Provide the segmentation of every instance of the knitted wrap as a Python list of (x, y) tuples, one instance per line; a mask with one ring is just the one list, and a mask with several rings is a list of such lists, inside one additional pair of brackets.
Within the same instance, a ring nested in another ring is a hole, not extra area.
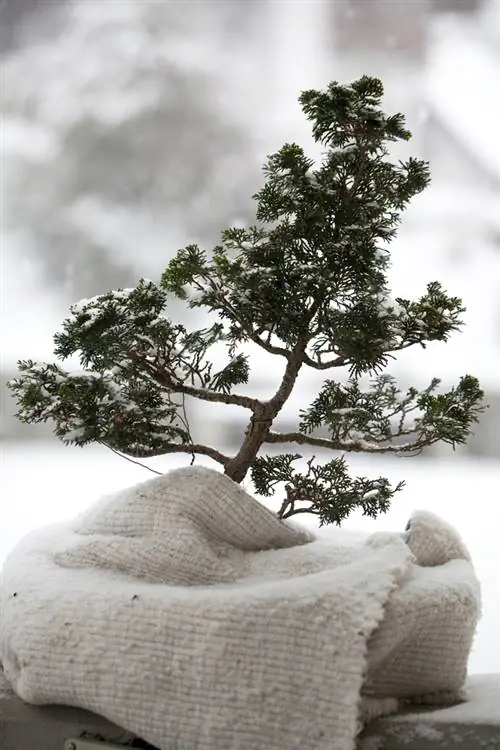
[(182, 468), (105, 498), (75, 520), (34, 532), (21, 541), (5, 562), (0, 592), (0, 659), (15, 691), (28, 703), (73, 705), (96, 712), (163, 750), (353, 750), (364, 721), (396, 709), (400, 699), (443, 702), (459, 701), (480, 606), (479, 586), (467, 551), (454, 530), (433, 514), (415, 513), (405, 534), (378, 534), (361, 541), (316, 539), (308, 532), (284, 523), (223, 474), (201, 467)]

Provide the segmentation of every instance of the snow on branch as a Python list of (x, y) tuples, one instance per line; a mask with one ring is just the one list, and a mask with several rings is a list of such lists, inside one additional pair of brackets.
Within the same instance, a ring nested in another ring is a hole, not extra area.
[[(460, 379), (458, 386), (447, 392), (438, 392), (440, 381), (435, 378), (425, 390), (419, 391), (413, 387), (404, 392), (399, 389), (394, 378), (388, 375), (382, 375), (371, 381), (369, 388), (361, 389), (358, 380), (352, 379), (345, 383), (327, 380), (310, 406), (302, 411), (298, 431), (287, 433), (267, 432), (266, 443), (295, 443), (339, 451), (375, 453), (405, 453), (416, 452), (439, 441), (447, 442), (453, 446), (464, 442), (473, 423), (478, 422), (478, 415), (484, 411), (482, 404), (483, 393), (476, 379), (467, 375)], [(318, 437), (312, 433), (321, 428), (327, 428), (330, 438)]]
[(141, 363), (146, 372), (159, 384), (165, 387), (169, 392), (184, 394), (208, 402), (239, 406), (253, 411), (261, 404), (257, 399), (246, 396), (235, 394), (214, 391), (204, 388), (197, 388), (186, 384), (174, 377), (167, 371), (158, 368), (143, 359)]
[[(430, 182), (429, 164), (419, 159), (390, 162), (390, 143), (410, 139), (403, 114), (385, 114), (382, 109), (383, 87), (381, 80), (366, 75), (346, 86), (333, 80), (324, 91), (306, 90), (298, 98), (323, 154), (316, 164), (297, 143), (286, 143), (263, 164), (264, 184), (255, 195), (255, 225), (222, 229), (219, 244), (207, 252), (194, 243), (178, 250), (167, 264), (158, 283), (142, 279), (135, 288), (114, 290), (74, 305), (55, 338), (55, 356), (61, 361), (77, 356), (83, 369), (77, 373), (67, 372), (58, 364), (19, 363), (19, 376), (9, 385), (19, 404), (18, 418), (25, 423), (52, 421), (56, 435), (69, 444), (103, 443), (124, 454), (143, 457), (175, 452), (208, 455), (223, 466), (226, 475), (239, 484), (251, 470), (258, 493), (266, 495), (281, 482), (286, 486), (281, 518), (303, 511), (318, 514), (322, 522), (339, 522), (357, 506), (369, 515), (384, 511), (396, 490), (385, 480), (349, 479), (344, 462), (337, 457), (322, 467), (310, 464), (303, 474), (291, 467), (296, 455), (260, 456), (262, 445), (297, 444), (330, 451), (411, 454), (442, 440), (454, 447), (466, 441), (483, 408), (483, 393), (476, 378), (465, 374), (453, 389), (441, 393), (437, 377), (422, 392), (413, 387), (403, 392), (384, 370), (398, 351), (434, 341), (444, 342), (461, 327), (464, 308), (460, 299), (447, 294), (437, 280), (429, 283), (424, 294), (415, 301), (396, 297), (388, 287), (389, 247), (397, 232), (403, 210)], [(184, 408), (185, 397), (224, 406), (237, 406), (250, 411), (247, 427), (233, 457), (193, 440)], [(347, 366), (349, 382), (326, 380), (311, 404), (300, 411), (296, 429), (282, 434), (271, 429), (297, 385), (302, 367), (326, 371)], [(276, 378), (274, 395), (266, 401), (248, 396), (251, 358), (241, 347), (251, 343), (286, 361)], [(173, 296), (183, 300), (189, 308), (200, 310), (207, 327), (191, 331), (168, 315)], [(227, 354), (225, 364), (220, 365), (221, 348)], [(362, 388), (366, 375), (373, 379), (367, 388)]]

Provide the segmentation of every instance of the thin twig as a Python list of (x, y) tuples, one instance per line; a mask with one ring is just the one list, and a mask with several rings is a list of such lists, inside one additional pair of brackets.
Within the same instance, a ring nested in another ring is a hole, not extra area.
[[(192, 436), (191, 434), (189, 422), (187, 417), (185, 401), (186, 396), (182, 393), (182, 401), (181, 405), (182, 411), (182, 420), (185, 428), (188, 435), (189, 440), (192, 446), (193, 442)], [(193, 450), (190, 465), (194, 465), (196, 456)]]
[(151, 472), (158, 475), (162, 475), (162, 473), (134, 459), (133, 459), (117, 450), (108, 444), (106, 443), (100, 443), (108, 448), (114, 453), (120, 457), (123, 458), (132, 463), (146, 469)]
[(321, 361), (312, 359), (308, 354), (304, 354), (303, 360), (306, 365), (311, 368), (318, 370), (327, 370), (333, 368), (344, 366), (349, 363), (349, 360), (345, 357), (340, 356), (328, 361), (322, 362)]

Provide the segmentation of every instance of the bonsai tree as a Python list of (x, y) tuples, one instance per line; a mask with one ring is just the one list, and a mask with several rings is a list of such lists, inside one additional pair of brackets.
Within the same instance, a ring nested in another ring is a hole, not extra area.
[[(415, 159), (391, 164), (388, 148), (391, 142), (410, 139), (402, 114), (386, 116), (381, 109), (383, 86), (378, 79), (365, 76), (348, 86), (333, 82), (323, 91), (303, 91), (299, 103), (312, 126), (313, 138), (325, 148), (318, 165), (297, 144), (286, 144), (266, 160), (264, 185), (256, 195), (256, 223), (248, 228), (226, 228), (211, 255), (193, 244), (178, 251), (157, 283), (142, 278), (135, 288), (113, 291), (75, 304), (54, 339), (58, 363), (18, 362), (19, 376), (9, 384), (19, 404), (18, 418), (25, 423), (53, 421), (55, 434), (68, 445), (99, 443), (130, 457), (150, 457), (174, 452), (212, 457), (237, 484), (250, 472), (257, 493), (268, 497), (282, 487), (280, 518), (304, 512), (317, 514), (321, 523), (340, 523), (356, 507), (372, 517), (385, 510), (403, 482), (394, 487), (386, 479), (350, 478), (344, 454), (350, 452), (413, 454), (437, 442), (463, 444), (482, 409), (483, 394), (476, 378), (465, 374), (449, 392), (442, 392), (436, 378), (422, 392), (413, 387), (403, 392), (385, 369), (397, 351), (447, 338), (461, 326), (462, 300), (448, 296), (436, 280), (417, 301), (391, 297), (387, 280), (390, 241), (394, 238), (403, 208), (429, 183), (428, 163)], [(185, 398), (238, 407), (248, 412), (248, 425), (236, 454), (226, 456), (214, 446), (201, 444), (191, 432), (185, 409)], [(297, 430), (285, 434), (273, 430), (273, 424), (293, 390), (302, 367), (325, 372), (325, 381), (313, 399), (297, 416)], [(244, 394), (251, 367), (248, 343), (275, 357), (278, 376), (274, 395), (266, 401)], [(169, 304), (174, 297), (203, 312), (208, 325), (191, 331), (169, 317)], [(295, 464), (302, 454), (276, 451), (277, 445), (332, 450), (332, 460), (318, 463), (311, 457), (304, 472)], [(61, 363), (78, 354), (83, 371), (67, 371)], [(227, 353), (222, 366), (214, 358), (221, 348)], [(261, 451), (270, 445), (274, 450), (269, 456)]]

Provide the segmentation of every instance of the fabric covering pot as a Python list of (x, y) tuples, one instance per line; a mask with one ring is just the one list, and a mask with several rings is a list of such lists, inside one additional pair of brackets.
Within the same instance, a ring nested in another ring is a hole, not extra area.
[(202, 467), (182, 468), (107, 497), (74, 520), (33, 532), (20, 542), (5, 562), (0, 591), (0, 660), (16, 693), (28, 703), (74, 705), (100, 714), (163, 750), (290, 750), (352, 750), (364, 721), (397, 709), (400, 701), (448, 703), (460, 700), (470, 649), (480, 609), (480, 589), (466, 548), (452, 527), (430, 513), (414, 513), (405, 534), (376, 534), (355, 543), (350, 537), (316, 538), (306, 530), (281, 522), (242, 488), (221, 473)]

